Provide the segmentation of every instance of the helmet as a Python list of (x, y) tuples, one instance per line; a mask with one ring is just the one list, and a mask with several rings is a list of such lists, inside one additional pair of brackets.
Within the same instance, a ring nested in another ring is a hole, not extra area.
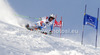
[(50, 17), (52, 17), (54, 20), (56, 18), (54, 14), (51, 14)]

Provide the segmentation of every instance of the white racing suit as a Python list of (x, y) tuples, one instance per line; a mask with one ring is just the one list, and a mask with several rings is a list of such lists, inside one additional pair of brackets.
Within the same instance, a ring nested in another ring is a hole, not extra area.
[(48, 27), (46, 26), (50, 26), (50, 31), (52, 31), (53, 27), (53, 22), (51, 20), (51, 23), (48, 19), (48, 17), (43, 17), (40, 19), (42, 20), (35, 23), (35, 28), (42, 30), (42, 29)]

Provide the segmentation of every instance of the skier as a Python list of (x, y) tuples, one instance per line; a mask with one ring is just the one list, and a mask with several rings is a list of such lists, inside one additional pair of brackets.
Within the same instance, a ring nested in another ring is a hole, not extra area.
[[(52, 34), (53, 24), (53, 22), (51, 22), (55, 19), (55, 15), (52, 14), (48, 17), (44, 17), (40, 18), (43, 20), (36, 22), (35, 26), (29, 26), (29, 24), (26, 25), (26, 27), (27, 29), (32, 31), (35, 30), (43, 30), (41, 29), (48, 27), (46, 26), (50, 26), (50, 29), (49, 34)], [(46, 34), (48, 33), (45, 32), (41, 32)]]

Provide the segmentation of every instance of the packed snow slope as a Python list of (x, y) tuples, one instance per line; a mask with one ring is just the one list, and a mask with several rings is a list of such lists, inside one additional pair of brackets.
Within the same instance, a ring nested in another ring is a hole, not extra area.
[(38, 32), (29, 31), (29, 30), (22, 28), (19, 26), (25, 22), (25, 20), (19, 17), (18, 17), (15, 15), (13, 14), (16, 14), (9, 5), (7, 1), (8, 0), (0, 0), (0, 55), (100, 55), (100, 48), (95, 49), (94, 46), (84, 46), (80, 45), (80, 43), (72, 41), (72, 40), (61, 38), (59, 38), (47, 35), (44, 35)]
[(100, 55), (100, 51), (99, 47), (98, 49), (93, 48), (95, 47), (89, 46), (85, 46), (79, 45), (81, 44), (67, 39), (54, 37), (47, 35), (43, 35), (43, 34), (31, 31), (29, 31), (25, 29), (19, 27), (13, 26), (13, 25), (2, 22), (0, 22), (0, 28), (1, 26), (0, 33), (0, 55)]

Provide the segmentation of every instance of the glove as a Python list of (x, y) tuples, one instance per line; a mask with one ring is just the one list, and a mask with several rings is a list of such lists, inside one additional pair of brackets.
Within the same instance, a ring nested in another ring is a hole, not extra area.
[(50, 31), (49, 33), (51, 36), (52, 32), (52, 31)]
[(47, 25), (49, 22), (46, 22)]

